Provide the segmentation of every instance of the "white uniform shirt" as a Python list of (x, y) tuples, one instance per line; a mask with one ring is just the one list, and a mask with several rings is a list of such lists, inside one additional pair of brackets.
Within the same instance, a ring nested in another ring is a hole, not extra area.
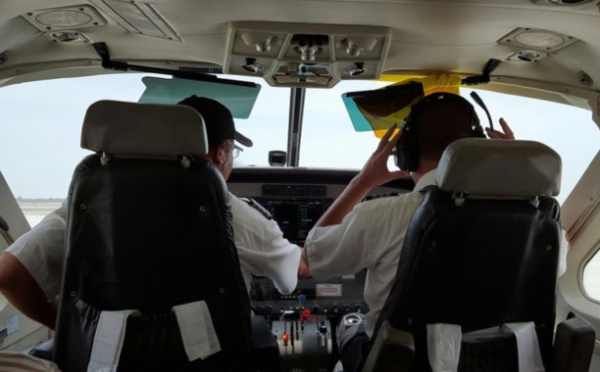
[(233, 216), (233, 225), (235, 238), (241, 269), (247, 288), (250, 289), (252, 274), (269, 277), (282, 294), (289, 294), (296, 288), (298, 268), (300, 257), (300, 249), (283, 237), (283, 233), (275, 221), (266, 217), (256, 209), (230, 193), (231, 209)]
[[(295, 289), (297, 282), (297, 274), (300, 257), (299, 248), (286, 240), (275, 221), (269, 220), (256, 210), (234, 196), (230, 194), (231, 200), (232, 220), (234, 232), (234, 239), (238, 252), (242, 272), (248, 291), (253, 273), (266, 276), (273, 280), (278, 290), (286, 295)], [(15, 241), (6, 251), (12, 254), (23, 264), (51, 300), (60, 293), (63, 269), (63, 263), (65, 252), (65, 235), (67, 219), (67, 202), (44, 218), (38, 225)]]
[(65, 250), (65, 235), (67, 220), (67, 203), (65, 200), (60, 208), (49, 214), (33, 228), (28, 232), (22, 235), (10, 246), (5, 250), (17, 258), (25, 267), (44, 291), (49, 299), (53, 299), (60, 294), (61, 287)]
[[(364, 291), (364, 299), (370, 309), (366, 316), (366, 333), (371, 338), (380, 312), (389, 294), (396, 273), (405, 235), (412, 217), (424, 196), (419, 192), (411, 192), (400, 196), (377, 199), (361, 203), (355, 206), (352, 212), (347, 215), (339, 225), (314, 228), (308, 235), (305, 246), (307, 251), (309, 267), (312, 274), (316, 279), (321, 279), (359, 272), (363, 269), (368, 269)], [(421, 190), (425, 186), (435, 184), (435, 169), (422, 176), (415, 187), (415, 191)]]
[[(305, 245), (307, 252), (310, 271), (316, 279), (322, 279), (355, 273), (368, 268), (364, 291), (364, 299), (370, 309), (366, 316), (366, 334), (371, 337), (381, 310), (387, 299), (396, 274), (401, 250), (409, 224), (417, 208), (423, 199), (423, 193), (413, 192), (398, 196), (373, 200), (358, 204), (344, 219), (341, 224), (314, 228), (308, 235)], [(568, 249), (568, 242), (563, 229), (559, 254), (558, 277), (566, 272), (566, 257)], [(418, 191), (427, 186), (436, 184), (435, 179), (436, 170), (434, 169), (421, 177), (414, 190)]]

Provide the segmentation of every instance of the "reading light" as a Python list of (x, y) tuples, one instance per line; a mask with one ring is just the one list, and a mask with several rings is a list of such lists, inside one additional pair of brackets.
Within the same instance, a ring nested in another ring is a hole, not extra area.
[(303, 45), (297, 45), (296, 50), (300, 55), (302, 61), (314, 61), (316, 53), (321, 49), (321, 47), (316, 45), (305, 44)]
[(294, 47), (293, 49), (299, 54), (302, 61), (312, 62), (316, 60), (316, 55), (323, 50), (323, 46), (327, 45), (328, 41), (328, 37), (325, 35), (313, 35), (297, 34), (293, 36), (291, 43)]
[(246, 32), (241, 34), (241, 38), (246, 45), (255, 47), (257, 52), (265, 53), (270, 51), (273, 43), (275, 42), (276, 38), (274, 35), (267, 33), (262, 32), (254, 33)]
[(341, 41), (344, 46), (345, 44), (346, 53), (351, 56), (354, 57), (358, 57), (360, 54), (364, 49), (358, 45), (353, 42), (353, 41), (349, 39), (345, 39)]
[(257, 63), (255, 58), (246, 58), (246, 64), (240, 66), (245, 70), (252, 73), (258, 73), (264, 70), (264, 66), (258, 63)]
[(256, 50), (259, 52), (267, 52), (271, 50), (271, 45), (272, 37), (269, 37), (269, 38), (261, 42), (255, 44)]

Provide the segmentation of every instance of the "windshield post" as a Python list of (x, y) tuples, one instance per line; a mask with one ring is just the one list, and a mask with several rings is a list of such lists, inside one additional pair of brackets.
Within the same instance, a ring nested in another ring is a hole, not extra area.
[(295, 167), (299, 165), (299, 154), (302, 126), (304, 105), (306, 88), (291, 88), (288, 133), (288, 166)]

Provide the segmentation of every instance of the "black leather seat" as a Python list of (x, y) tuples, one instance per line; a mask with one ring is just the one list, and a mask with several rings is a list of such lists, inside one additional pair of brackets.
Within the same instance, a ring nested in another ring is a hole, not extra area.
[(64, 372), (80, 372), (118, 365), (117, 371), (242, 371), (251, 369), (251, 335), (249, 298), (241, 275), (237, 253), (234, 244), (227, 188), (219, 171), (202, 157), (207, 151), (206, 133), (201, 115), (187, 106), (141, 104), (110, 101), (101, 101), (91, 105), (86, 114), (82, 134), (82, 147), (96, 152), (84, 159), (75, 170), (70, 189), (66, 264), (55, 341), (54, 359)]
[[(545, 369), (551, 371), (557, 272), (561, 239), (560, 208), (553, 196), (559, 193), (561, 172), (561, 159), (553, 150), (542, 144), (529, 141), (510, 141), (469, 138), (454, 142), (446, 150), (440, 162), (436, 178), (438, 185), (424, 190), (424, 200), (418, 209), (407, 232), (392, 290), (379, 319), (378, 329), (363, 371), (431, 371), (427, 331), (427, 325), (440, 324), (458, 325), (463, 336), (458, 371), (515, 371), (519, 364), (514, 335), (498, 328), (506, 323), (533, 323)], [(492, 327), (485, 335), (470, 336), (466, 333)]]

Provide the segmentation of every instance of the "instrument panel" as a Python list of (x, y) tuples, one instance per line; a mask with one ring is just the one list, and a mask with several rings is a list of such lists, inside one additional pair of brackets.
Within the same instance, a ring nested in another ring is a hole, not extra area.
[[(291, 242), (301, 246), (306, 238), (308, 233), (312, 227), (332, 203), (334, 199), (322, 197), (292, 198), (270, 197), (258, 197), (253, 199), (265, 208), (273, 217), (278, 224), (286, 238)], [(280, 185), (264, 185), (263, 188), (268, 189)]]
[[(281, 360), (280, 371), (330, 371), (339, 358), (335, 342), (335, 328), (343, 314), (351, 312), (367, 313), (368, 307), (363, 299), (366, 270), (358, 273), (318, 281), (312, 278), (299, 280), (296, 290), (288, 295), (280, 294), (269, 278), (257, 276), (253, 278), (250, 296), (252, 309), (255, 315), (265, 318), (278, 347)], [(351, 171), (277, 167), (273, 168), (252, 168), (235, 168), (228, 182), (228, 189), (238, 197), (252, 198), (263, 207), (279, 225), (287, 240), (302, 247), (307, 234), (321, 216), (341, 193), (357, 172)], [(411, 179), (395, 181), (372, 190), (367, 199), (391, 196), (410, 191), (414, 185)]]

